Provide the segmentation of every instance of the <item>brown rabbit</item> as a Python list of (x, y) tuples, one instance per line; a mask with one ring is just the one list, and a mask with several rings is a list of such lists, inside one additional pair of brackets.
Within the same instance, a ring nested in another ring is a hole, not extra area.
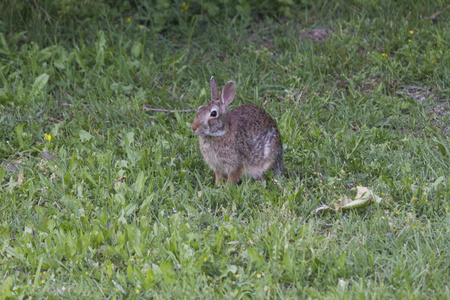
[(215, 172), (215, 184), (221, 187), (220, 178), (227, 179), (227, 186), (229, 182), (237, 183), (245, 174), (257, 180), (262, 180), (263, 173), (271, 168), (276, 176), (281, 174), (283, 166), (283, 151), (281, 138), (276, 123), (266, 111), (254, 104), (245, 104), (228, 112), (228, 107), (232, 102), (236, 93), (236, 85), (232, 80), (223, 87), (220, 99), (214, 77), (210, 78), (212, 100), (209, 104), (199, 107), (191, 127), (192, 131), (199, 136), (200, 148), (206, 162)]

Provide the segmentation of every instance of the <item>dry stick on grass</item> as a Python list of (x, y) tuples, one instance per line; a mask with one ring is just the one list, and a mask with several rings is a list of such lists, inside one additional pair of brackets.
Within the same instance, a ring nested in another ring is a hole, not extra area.
[(179, 110), (168, 110), (162, 109), (152, 108), (145, 106), (142, 108), (147, 111), (163, 112), (168, 113), (176, 113), (174, 112), (181, 113), (188, 113), (197, 112), (197, 109)]
[(69, 94), (59, 89), (55, 89), (59, 92), (62, 93), (70, 98), (75, 102), (77, 102), (77, 100), (76, 100)]
[(434, 20), (435, 18), (446, 10), (450, 8), (450, 3), (447, 7), (440, 11), (436, 12), (436, 13), (429, 17), (426, 16), (422, 18), (425, 20), (429, 19)]
[[(66, 92), (63, 91), (59, 89), (56, 89), (56, 91), (57, 91), (61, 93), (62, 93), (67, 96), (73, 101), (76, 103), (78, 102), (75, 98)], [(72, 105), (73, 104), (63, 103), (60, 105), (65, 106), (71, 107)], [(83, 107), (89, 107), (89, 105), (87, 104), (82, 104)]]
[[(68, 97), (73, 101), (76, 103), (78, 103), (78, 101), (68, 93), (65, 92), (59, 89), (56, 89), (56, 91), (57, 91), (61, 93), (62, 93)], [(65, 106), (72, 107), (72, 104), (67, 103), (63, 103), (60, 105)], [(89, 104), (80, 104), (84, 107), (89, 107)]]

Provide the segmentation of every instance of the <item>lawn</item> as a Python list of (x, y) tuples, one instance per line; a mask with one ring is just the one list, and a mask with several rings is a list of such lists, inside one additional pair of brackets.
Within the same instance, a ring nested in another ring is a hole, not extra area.
[[(101, 298), (203, 298), (450, 299), (450, 12), (445, 1), (262, 1), (258, 0), (200, 1), (149, 1), (145, 3), (112, 1), (18, 1), (0, 3), (0, 298)], [(189, 129), (197, 107), (210, 101), (209, 78), (214, 75), (220, 88), (230, 79), (236, 82), (238, 92), (231, 108), (247, 103), (261, 105), (277, 122), (284, 145), (285, 172), (274, 181), (272, 173), (266, 173), (266, 181), (244, 180), (243, 184), (217, 188), (214, 184), (214, 173), (204, 162), (196, 136)], [(383, 200), (360, 209), (315, 211), (319, 206), (333, 206), (341, 196), (355, 197), (357, 186), (369, 187)]]

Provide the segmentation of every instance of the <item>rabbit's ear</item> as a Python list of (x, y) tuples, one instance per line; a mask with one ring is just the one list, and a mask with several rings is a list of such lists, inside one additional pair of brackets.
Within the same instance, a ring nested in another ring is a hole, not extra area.
[(211, 96), (211, 98), (213, 102), (218, 102), (220, 98), (219, 97), (218, 89), (216, 84), (214, 76), (212, 76), (210, 80)]
[(223, 87), (222, 91), (221, 98), (223, 105), (224, 105), (226, 109), (230, 103), (231, 104), (235, 96), (236, 92), (236, 86), (235, 82), (231, 81), (230, 81)]

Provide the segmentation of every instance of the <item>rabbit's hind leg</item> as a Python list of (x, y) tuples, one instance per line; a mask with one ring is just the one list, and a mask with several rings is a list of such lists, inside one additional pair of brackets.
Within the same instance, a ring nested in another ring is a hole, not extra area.
[(283, 149), (281, 145), (277, 150), (275, 154), (275, 160), (273, 165), (272, 168), (275, 176), (278, 176), (282, 174), (283, 168)]
[(242, 167), (238, 167), (238, 168), (229, 172), (228, 177), (227, 185), (231, 183), (232, 183), (236, 184), (241, 178), (243, 173), (243, 169)]

